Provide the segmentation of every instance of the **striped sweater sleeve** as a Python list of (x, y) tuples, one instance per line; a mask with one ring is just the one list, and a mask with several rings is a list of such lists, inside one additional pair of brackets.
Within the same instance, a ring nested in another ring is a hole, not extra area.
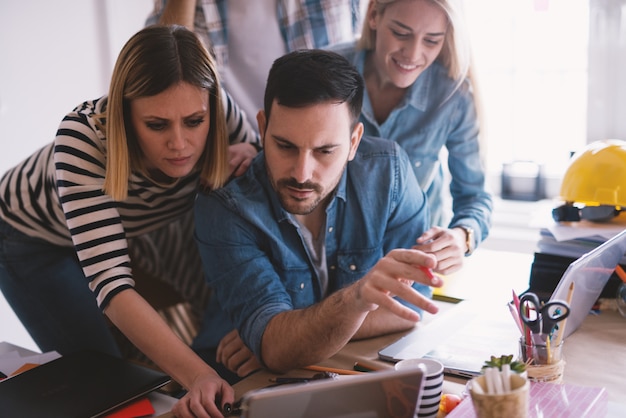
[(58, 194), (74, 246), (81, 266), (100, 307), (104, 308), (112, 297), (120, 291), (134, 285), (132, 278), (126, 238), (120, 215), (114, 201), (102, 192), (105, 170), (105, 157), (104, 142), (98, 136), (100, 132), (95, 128), (93, 119), (79, 111), (67, 115), (62, 122), (55, 138), (54, 155)]
[(241, 142), (250, 143), (258, 149), (260, 148), (260, 136), (256, 129), (251, 125), (245, 114), (226, 90), (222, 88), (222, 101), (223, 101), (230, 144), (241, 143)]

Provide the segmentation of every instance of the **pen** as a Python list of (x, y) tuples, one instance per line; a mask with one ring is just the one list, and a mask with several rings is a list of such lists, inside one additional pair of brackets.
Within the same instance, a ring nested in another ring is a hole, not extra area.
[(383, 369), (386, 368), (377, 363), (364, 360), (360, 360), (355, 362), (353, 368), (355, 371), (368, 372), (378, 371)]
[(423, 266), (419, 266), (420, 269), (426, 274), (429, 279), (434, 279), (434, 277), (433, 273), (431, 269)]
[(316, 380), (331, 379), (336, 378), (337, 374), (335, 373), (325, 372), (317, 373), (311, 377), (278, 377), (269, 379), (270, 382), (276, 383), (277, 384), (272, 386), (275, 386), (284, 384), (297, 383), (304, 383)]
[[(529, 326), (525, 325), (524, 330), (525, 328), (525, 337), (526, 353), (527, 359), (531, 359), (533, 358), (533, 354), (532, 354), (534, 342), (533, 342), (531, 334), (531, 330)], [(524, 315), (529, 318), (530, 312), (530, 308), (526, 305), (525, 305), (520, 308), (524, 309)]]
[(357, 371), (353, 370), (343, 369), (328, 367), (311, 365), (311, 366), (302, 367), (307, 370), (322, 372), (326, 372), (335, 373), (341, 375), (354, 375), (363, 374), (364, 372)]
[[(554, 342), (555, 347), (559, 346), (563, 338), (567, 318), (566, 318), (559, 324), (559, 328), (557, 332), (557, 335)], [(572, 282), (569, 287), (568, 292), (567, 298), (566, 302), (570, 307), (573, 299), (574, 286), (574, 282)], [(621, 269), (619, 265), (617, 266)]]

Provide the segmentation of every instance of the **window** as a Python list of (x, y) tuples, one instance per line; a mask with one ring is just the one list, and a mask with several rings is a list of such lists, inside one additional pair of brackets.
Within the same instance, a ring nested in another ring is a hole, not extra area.
[(532, 161), (542, 164), (548, 177), (560, 177), (565, 169), (571, 152), (587, 143), (587, 96), (589, 20), (589, 4), (587, 0), (470, 0), (464, 2), (471, 39), (484, 115), (483, 135), (488, 178), (499, 178), (503, 163), (515, 161)]

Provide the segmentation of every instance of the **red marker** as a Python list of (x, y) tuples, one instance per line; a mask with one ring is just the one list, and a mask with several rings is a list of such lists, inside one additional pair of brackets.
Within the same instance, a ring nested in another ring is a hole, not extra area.
[(434, 277), (433, 273), (431, 269), (423, 266), (419, 266), (420, 269), (426, 274), (429, 279), (434, 279)]

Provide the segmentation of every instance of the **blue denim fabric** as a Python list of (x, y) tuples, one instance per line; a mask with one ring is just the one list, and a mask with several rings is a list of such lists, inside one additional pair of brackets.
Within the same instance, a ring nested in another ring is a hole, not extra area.
[[(474, 229), (476, 245), (487, 237), (491, 223), (492, 195), (486, 191), (484, 171), (479, 150), (479, 130), (477, 114), (469, 81), (465, 80), (460, 85), (449, 77), (446, 69), (438, 61), (429, 66), (408, 89), (402, 102), (392, 111), (381, 125), (375, 119), (370, 98), (366, 90), (360, 119), (365, 128), (365, 134), (389, 139), (398, 143), (408, 154), (415, 174), (428, 199), (432, 224), (451, 227), (464, 225)], [(329, 48), (350, 60), (362, 75), (364, 71), (365, 51), (356, 49), (355, 43), (351, 42)], [(446, 213), (451, 209), (444, 207), (443, 193), (447, 193), (443, 170), (440, 160), (440, 153), (443, 147), (447, 148), (449, 169), (451, 176), (452, 218)]]
[[(198, 196), (195, 209), (196, 235), (207, 281), (214, 291), (201, 331), (194, 343), (195, 350), (216, 346), (222, 337), (235, 326), (243, 340), (259, 357), (263, 332), (271, 318), (281, 312), (310, 306), (322, 299), (319, 281), (309, 257), (298, 226), (283, 209), (268, 179), (263, 151), (261, 152), (246, 173), (219, 190)], [(363, 138), (354, 160), (350, 162), (326, 211), (326, 249), (330, 293), (361, 279), (390, 249), (410, 248), (420, 234), (428, 228), (428, 209), (425, 196), (418, 185), (405, 152), (395, 143), (383, 139)], [(431, 288), (415, 284), (416, 289), (430, 297)]]
[(73, 248), (56, 246), (39, 239), (27, 236), (0, 219), (0, 289), (10, 305), (39, 348), (44, 352), (54, 350), (64, 355), (82, 349), (99, 350), (116, 356), (120, 355), (117, 345), (109, 329), (102, 312), (98, 307), (77, 259)]

